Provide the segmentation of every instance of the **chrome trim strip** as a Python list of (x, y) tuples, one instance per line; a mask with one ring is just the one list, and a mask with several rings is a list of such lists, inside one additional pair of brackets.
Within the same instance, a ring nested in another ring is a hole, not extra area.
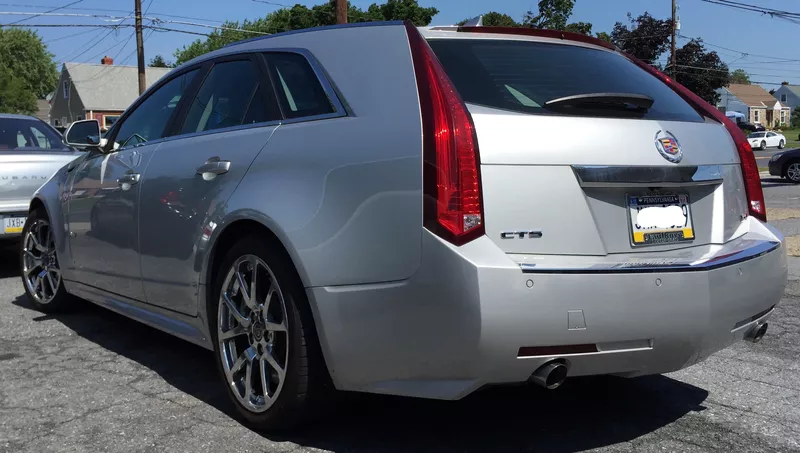
[(581, 187), (623, 187), (642, 186), (647, 187), (656, 186), (663, 187), (701, 185), (714, 185), (722, 183), (723, 174), (721, 165), (706, 165), (702, 166), (571, 166)]
[(627, 273), (667, 273), (708, 271), (751, 260), (772, 252), (781, 246), (780, 242), (766, 241), (748, 241), (752, 246), (725, 253), (724, 249), (719, 252), (723, 253), (707, 259), (691, 261), (687, 260), (676, 260), (671, 263), (638, 261), (593, 263), (579, 267), (547, 267), (530, 263), (519, 263), (522, 273), (554, 274), (594, 274)]

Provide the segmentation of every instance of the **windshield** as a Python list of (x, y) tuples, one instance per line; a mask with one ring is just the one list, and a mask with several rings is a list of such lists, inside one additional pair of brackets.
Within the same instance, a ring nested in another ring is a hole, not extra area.
[(765, 136), (765, 133), (763, 132), (754, 132), (756, 133), (751, 133), (749, 136), (749, 138), (761, 138)]
[(70, 151), (69, 147), (63, 143), (61, 135), (51, 127), (45, 123), (41, 121), (33, 119), (17, 118), (0, 118), (0, 151), (15, 150), (49, 150)]
[(565, 114), (565, 109), (545, 106), (547, 102), (577, 95), (594, 95), (592, 100), (604, 108), (571, 110), (578, 115), (594, 116), (631, 117), (624, 108), (609, 108), (608, 103), (596, 95), (623, 94), (630, 98), (651, 99), (653, 104), (637, 117), (645, 119), (687, 121), (702, 121), (701, 116), (669, 87), (622, 56), (612, 52), (579, 46), (526, 41), (471, 39), (431, 39), (429, 43), (465, 102), (474, 104), (532, 114)]

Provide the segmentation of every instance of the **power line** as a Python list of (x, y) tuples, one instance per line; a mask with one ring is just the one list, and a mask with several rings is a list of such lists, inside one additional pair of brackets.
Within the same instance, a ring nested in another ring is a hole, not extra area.
[(64, 39), (68, 39), (74, 37), (87, 34), (96, 31), (95, 29), (89, 29), (91, 30), (87, 30), (73, 34), (63, 36), (44, 41), (42, 42), (45, 44)]
[[(47, 11), (43, 14), (50, 13), (74, 5), (83, 1), (84, 0), (77, 0), (62, 6), (57, 7)], [(41, 15), (41, 14), (36, 14), (29, 17), (21, 19), (9, 25), (15, 25), (28, 20), (31, 19), (35, 18)]]
[(772, 17), (784, 18), (789, 17), (800, 18), (800, 13), (792, 12), (759, 6), (731, 0), (700, 0), (708, 3), (735, 9), (761, 13), (763, 15), (768, 15)]
[[(155, 16), (185, 19), (219, 23), (223, 23), (225, 21), (187, 16), (158, 13), (154, 12), (150, 13)], [(79, 11), (91, 11), (108, 12), (123, 13), (129, 15), (133, 14), (131, 11), (118, 9), (96, 8), (78, 8), (68, 7), (60, 9)], [(0, 3), (0, 6), (7, 7), (30, 8), (46, 8), (49, 6), (41, 6), (24, 4), (6, 3)]]

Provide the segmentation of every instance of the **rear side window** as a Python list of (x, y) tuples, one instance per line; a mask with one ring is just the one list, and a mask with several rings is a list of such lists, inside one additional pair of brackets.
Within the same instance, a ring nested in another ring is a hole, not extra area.
[(589, 116), (632, 117), (659, 120), (702, 121), (702, 117), (670, 88), (620, 55), (611, 52), (577, 46), (524, 41), (458, 39), (428, 41), (465, 102), (496, 108), (532, 114), (570, 114), (569, 110), (545, 107), (546, 102), (571, 96), (600, 93), (624, 93), (642, 95), (652, 98), (654, 102), (645, 112), (639, 111), (635, 114), (623, 108), (582, 109), (570, 111), (574, 114)]
[(238, 60), (215, 64), (201, 86), (190, 107), (182, 128), (181, 133), (185, 134), (276, 120), (280, 119), (280, 115), (275, 106), (267, 105), (263, 92), (263, 88), (258, 70), (250, 60)]
[(42, 122), (37, 120), (14, 118), (0, 118), (0, 151), (11, 150), (26, 150), (35, 149), (58, 150), (68, 151), (69, 149), (62, 141), (61, 136), (49, 126)]
[(284, 114), (286, 118), (298, 118), (333, 113), (336, 111), (311, 66), (304, 56), (291, 53), (271, 53), (266, 55), (267, 60)]

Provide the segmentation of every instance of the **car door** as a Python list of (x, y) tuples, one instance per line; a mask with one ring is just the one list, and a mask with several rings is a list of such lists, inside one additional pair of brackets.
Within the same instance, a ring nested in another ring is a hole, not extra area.
[(67, 217), (70, 247), (76, 278), (82, 282), (108, 292), (136, 300), (144, 301), (139, 254), (139, 233), (138, 222), (141, 178), (153, 154), (160, 145), (175, 115), (180, 99), (198, 70), (194, 69), (180, 74), (161, 84), (128, 112), (113, 132), (112, 143), (105, 152), (94, 151), (72, 171)]
[(147, 302), (187, 314), (196, 314), (200, 267), (195, 261), (205, 231), (212, 229), (209, 225), (216, 220), (215, 214), (225, 203), (280, 122), (281, 116), (264, 62), (254, 55), (244, 54), (213, 60), (204, 67), (205, 76), (194, 98), (187, 101), (173, 129), (173, 136), (159, 147), (149, 165), (142, 186), (141, 214), (139, 219), (141, 247), (142, 272)]
[(773, 132), (768, 132), (766, 135), (767, 146), (770, 147), (778, 146), (778, 135)]

